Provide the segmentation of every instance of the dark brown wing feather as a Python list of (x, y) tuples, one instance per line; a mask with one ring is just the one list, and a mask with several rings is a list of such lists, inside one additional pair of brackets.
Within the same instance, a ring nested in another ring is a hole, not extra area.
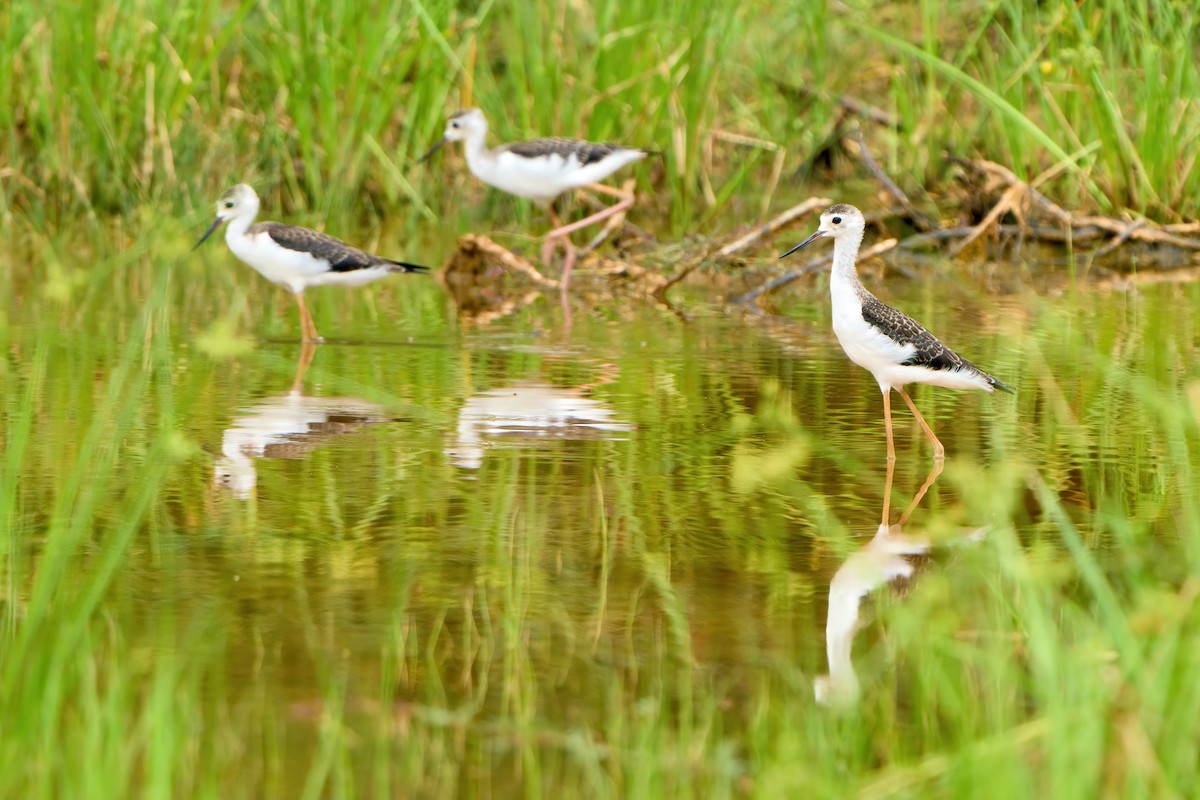
[(581, 164), (586, 165), (600, 161), (618, 151), (632, 149), (609, 143), (598, 143), (574, 139), (555, 137), (550, 137), (508, 144), (496, 149), (500, 151), (508, 151), (525, 158), (536, 158), (551, 155), (557, 155), (567, 158), (574, 156)]
[(380, 266), (404, 272), (428, 271), (428, 267), (392, 260), (368, 253), (327, 234), (307, 228), (275, 222), (263, 222), (252, 226), (249, 230), (250, 234), (266, 233), (279, 245), (288, 249), (311, 254), (314, 258), (328, 260), (332, 272), (345, 272)]
[(871, 294), (863, 298), (862, 313), (864, 320), (890, 338), (903, 344), (912, 344), (916, 351), (902, 364), (912, 366), (922, 366), (935, 371), (962, 371), (975, 372), (982, 376), (993, 386), (1004, 391), (1014, 391), (1011, 387), (985, 372), (939, 341), (936, 337), (917, 321), (880, 301)]

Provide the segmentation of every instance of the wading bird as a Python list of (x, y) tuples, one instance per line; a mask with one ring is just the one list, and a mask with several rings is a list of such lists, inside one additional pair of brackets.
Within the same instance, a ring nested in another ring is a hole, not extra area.
[(232, 253), (269, 280), (294, 292), (298, 306), (304, 342), (322, 342), (302, 294), (309, 286), (332, 285), (359, 286), (394, 273), (428, 272), (428, 267), (389, 259), (364, 252), (328, 235), (308, 228), (276, 222), (253, 223), (261, 206), (255, 190), (247, 184), (238, 184), (225, 192), (217, 202), (216, 219), (192, 249), (198, 248), (222, 223), (227, 223), (225, 240)]
[[(448, 119), (443, 138), (419, 160), (425, 162), (448, 142), (463, 141), (468, 168), (480, 181), (511, 194), (531, 200), (548, 211), (555, 226), (546, 236), (541, 255), (543, 262), (549, 263), (555, 241), (561, 239), (566, 255), (563, 268), (561, 286), (565, 293), (577, 252), (569, 238), (569, 234), (629, 209), (634, 203), (634, 194), (599, 183), (623, 167), (646, 157), (651, 151), (612, 144), (557, 137), (543, 138), (503, 145), (490, 149), (486, 145), (488, 122), (481, 109), (473, 108), (456, 113)], [(585, 188), (617, 198), (616, 204), (576, 222), (564, 225), (550, 204), (565, 191)]]
[(997, 389), (1013, 393), (1013, 388), (980, 369), (946, 346), (917, 321), (880, 301), (861, 283), (856, 270), (856, 260), (865, 230), (865, 219), (859, 209), (846, 204), (836, 204), (821, 214), (818, 231), (779, 257), (784, 258), (819, 238), (829, 237), (834, 239), (833, 267), (830, 284), (833, 328), (841, 346), (852, 361), (872, 373), (882, 390), (887, 438), (889, 466), (895, 461), (890, 395), (892, 389), (898, 390), (934, 447), (935, 460), (944, 460), (944, 449), (904, 388), (909, 383), (923, 383), (955, 389), (979, 389), (990, 393)]

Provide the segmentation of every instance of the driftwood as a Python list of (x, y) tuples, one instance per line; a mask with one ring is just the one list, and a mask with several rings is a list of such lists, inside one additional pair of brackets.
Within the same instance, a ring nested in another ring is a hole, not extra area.
[[(1000, 193), (980, 222), (974, 225), (945, 228), (917, 209), (900, 187), (879, 167), (857, 129), (849, 135), (855, 147), (849, 148), (898, 205), (866, 215), (870, 224), (901, 216), (918, 231), (900, 242), (891, 238), (863, 251), (864, 258), (891, 251), (944, 246), (948, 255), (958, 255), (986, 235), (1020, 241), (1038, 241), (1057, 245), (1095, 243), (1094, 248), (1082, 256), (1093, 259), (1107, 256), (1131, 242), (1191, 252), (1200, 260), (1200, 222), (1160, 225), (1144, 219), (1106, 217), (1066, 211), (1037, 188), (1057, 175), (1068, 165), (1060, 163), (1032, 181), (1024, 181), (1008, 168), (994, 162), (947, 156), (947, 160), (984, 179), (987, 194)], [(830, 263), (831, 257), (827, 255), (730, 299), (731, 304), (749, 304)], [(756, 243), (774, 231), (770, 223), (707, 257), (719, 257), (727, 247), (737, 251)], [(685, 277), (697, 265), (689, 265), (668, 282), (664, 290)], [(803, 212), (790, 216), (802, 207), (798, 206), (785, 213), (789, 220), (810, 210), (807, 204), (828, 202), (807, 200)], [(1178, 270), (1181, 280), (1193, 279), (1192, 270)], [(1017, 224), (1004, 221), (1011, 214)], [(1111, 279), (1122, 286), (1119, 274)]]
[(729, 258), (762, 241), (793, 222), (807, 215), (820, 210), (832, 203), (830, 199), (822, 197), (813, 197), (793, 206), (732, 242), (715, 249), (708, 249), (703, 254), (688, 261), (654, 293), (660, 301), (665, 301), (666, 292), (675, 285), (680, 282), (702, 265), (716, 260)]
[(503, 268), (523, 275), (538, 285), (548, 288), (558, 288), (559, 281), (543, 276), (530, 262), (495, 242), (487, 236), (469, 234), (460, 237), (457, 249), (451, 256), (442, 272), (444, 278), (460, 271), (477, 271), (484, 262), (490, 261)]
[[(1091, 254), (1106, 255), (1130, 240), (1200, 252), (1200, 237), (1186, 235), (1200, 233), (1200, 223), (1196, 222), (1172, 225), (1159, 225), (1144, 219), (1126, 219), (1080, 214), (1064, 209), (1035, 188), (1044, 178), (1031, 183), (1022, 180), (1009, 169), (997, 163), (985, 160), (971, 160), (949, 155), (948, 160), (994, 180), (999, 184), (1007, 187), (1000, 200), (968, 238), (972, 241), (991, 227), (1010, 209), (1019, 216), (1034, 211), (1048, 217), (1059, 225), (1064, 232), (1062, 237), (1055, 237), (1050, 241), (1078, 240), (1082, 231), (1098, 230), (1113, 238)], [(1039, 239), (1042, 229), (1028, 226), (1026, 236)], [(1021, 211), (1019, 204), (1028, 207), (1029, 211)]]
[[(832, 99), (846, 115), (857, 117), (894, 130), (904, 130), (898, 118), (882, 109), (868, 104), (848, 95), (840, 95)], [(818, 93), (803, 86), (792, 85), (777, 79), (773, 82), (780, 93), (797, 101), (807, 101), (819, 96)]]

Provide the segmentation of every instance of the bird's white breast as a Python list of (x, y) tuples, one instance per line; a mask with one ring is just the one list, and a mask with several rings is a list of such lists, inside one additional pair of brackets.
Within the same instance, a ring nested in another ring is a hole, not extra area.
[(306, 286), (321, 283), (321, 277), (329, 272), (330, 265), (328, 260), (315, 258), (310, 253), (288, 249), (278, 244), (265, 232), (227, 236), (227, 243), (234, 255), (271, 281), (286, 286), (294, 292), (301, 292)]
[(832, 310), (832, 325), (843, 350), (852, 361), (872, 373), (883, 392), (913, 383), (924, 383), (954, 389), (980, 389), (991, 392), (993, 388), (984, 376), (976, 371), (951, 369), (933, 370), (925, 367), (904, 364), (916, 353), (916, 345), (897, 342), (867, 322), (862, 315), (862, 300), (859, 287), (848, 281), (840, 281), (835, 277), (831, 282)]
[(847, 281), (841, 280), (835, 275), (831, 281), (832, 325), (839, 342), (847, 355), (852, 361), (872, 373), (882, 388), (904, 384), (912, 381), (900, 379), (900, 372), (905, 368), (900, 366), (913, 355), (916, 348), (911, 344), (902, 344), (890, 338), (871, 325), (862, 316), (862, 300), (858, 293), (858, 287)]

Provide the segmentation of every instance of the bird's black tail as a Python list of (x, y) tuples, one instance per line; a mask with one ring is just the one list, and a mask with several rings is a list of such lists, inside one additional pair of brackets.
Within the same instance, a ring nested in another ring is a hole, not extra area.
[(406, 273), (426, 273), (431, 271), (431, 267), (387, 259), (388, 262), (391, 267), (392, 271)]

